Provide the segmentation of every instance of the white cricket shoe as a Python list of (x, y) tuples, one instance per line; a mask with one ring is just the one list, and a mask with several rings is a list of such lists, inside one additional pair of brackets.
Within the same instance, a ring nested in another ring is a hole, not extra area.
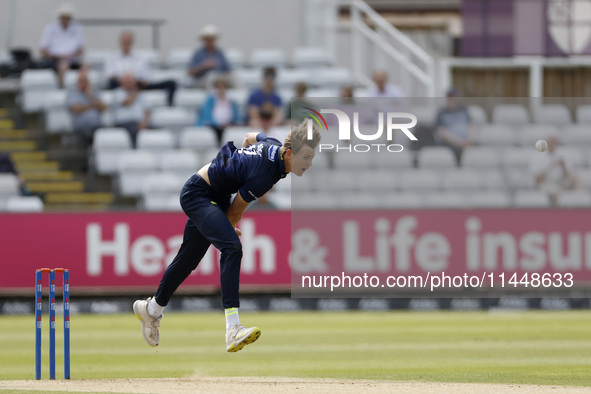
[(138, 300), (134, 302), (133, 306), (133, 310), (136, 316), (141, 322), (142, 333), (145, 340), (150, 346), (154, 347), (158, 346), (159, 342), (159, 329), (160, 321), (163, 316), (164, 315), (160, 315), (157, 319), (148, 314), (148, 309), (147, 311), (148, 304), (151, 299), (150, 297), (146, 300)]
[(234, 326), (230, 331), (226, 333), (226, 352), (236, 352), (240, 350), (245, 346), (254, 342), (259, 338), (261, 334), (261, 330), (257, 327), (246, 328), (240, 324)]

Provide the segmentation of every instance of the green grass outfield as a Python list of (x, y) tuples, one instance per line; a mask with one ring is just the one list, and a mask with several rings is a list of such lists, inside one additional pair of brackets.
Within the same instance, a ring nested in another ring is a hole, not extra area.
[[(141, 335), (139, 322), (132, 313), (121, 315), (73, 315), (72, 320), (72, 379), (153, 378), (199, 376), (258, 376), (313, 377), (415, 381), (577, 385), (591, 386), (591, 313), (587, 311), (535, 312), (292, 312), (240, 313), (244, 325), (257, 325), (263, 330), (259, 341), (234, 354), (225, 353), (223, 313), (167, 313), (161, 324), (160, 346), (154, 349), (146, 345)], [(34, 316), (0, 316), (0, 379), (34, 379)], [(61, 321), (58, 315), (57, 346), (57, 378), (63, 377), (63, 357)], [(44, 316), (43, 379), (48, 377), (47, 316)]]

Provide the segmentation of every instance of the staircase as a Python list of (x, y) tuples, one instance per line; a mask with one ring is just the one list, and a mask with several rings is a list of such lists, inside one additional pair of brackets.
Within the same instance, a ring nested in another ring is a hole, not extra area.
[(9, 152), (17, 170), (25, 182), (28, 189), (31, 193), (42, 197), (46, 211), (73, 211), (86, 210), (101, 211), (109, 209), (114, 200), (113, 194), (109, 191), (97, 192), (89, 192), (85, 174), (72, 169), (63, 169), (60, 159), (63, 155), (63, 147), (58, 145), (55, 149), (40, 150), (38, 136), (33, 132), (23, 129), (15, 129), (13, 118), (9, 109), (0, 107), (0, 150)]

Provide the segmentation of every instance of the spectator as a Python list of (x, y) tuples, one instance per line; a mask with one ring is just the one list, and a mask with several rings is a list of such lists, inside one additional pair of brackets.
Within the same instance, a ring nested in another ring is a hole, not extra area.
[(473, 124), (466, 107), (460, 103), (458, 90), (451, 88), (447, 91), (446, 106), (438, 111), (435, 123), (435, 138), (441, 145), (450, 147), (453, 151), (459, 164), (461, 159), (461, 155), (464, 148), (475, 144), (475, 132)]
[(173, 105), (174, 94), (178, 84), (173, 80), (167, 80), (155, 83), (149, 83), (149, 69), (145, 60), (137, 55), (132, 49), (134, 41), (134, 34), (130, 31), (123, 31), (120, 36), (120, 51), (117, 51), (109, 60), (106, 65), (105, 73), (108, 79), (108, 89), (114, 89), (120, 86), (120, 79), (124, 73), (131, 73), (135, 78), (140, 89), (147, 90), (158, 90), (163, 89), (167, 91), (168, 97), (168, 104)]
[(229, 85), (228, 79), (224, 76), (219, 75), (216, 79), (214, 85), (216, 91), (208, 96), (200, 110), (197, 122), (197, 126), (210, 126), (216, 133), (218, 138), (218, 142), (221, 146), (223, 132), (228, 125), (239, 123), (239, 112), (237, 103), (229, 98), (226, 92)]
[(286, 121), (288, 125), (292, 120), (296, 124), (300, 123), (307, 117), (302, 111), (303, 107), (312, 107), (313, 105), (307, 102), (305, 99), (308, 88), (306, 82), (300, 82), (295, 85), (295, 95), (294, 99), (296, 99), (293, 104), (296, 106), (295, 111), (292, 111), (292, 102), (288, 102), (285, 106)]
[(142, 97), (136, 81), (132, 73), (124, 73), (120, 79), (120, 87), (115, 90), (115, 105), (114, 112), (115, 126), (125, 128), (130, 134), (134, 147), (136, 142), (136, 138), (139, 131), (148, 127), (151, 112), (146, 106)]
[(551, 200), (552, 204), (556, 204), (558, 196), (562, 190), (574, 189), (579, 190), (583, 189), (581, 182), (575, 172), (572, 162), (568, 156), (562, 152), (555, 150), (559, 143), (557, 136), (551, 133), (546, 140), (548, 145), (547, 152), (535, 154), (530, 164), (530, 171), (534, 178), (537, 187), (548, 194)]
[(388, 83), (388, 77), (386, 71), (382, 70), (375, 70), (373, 76), (373, 80), (375, 85), (371, 90), (370, 88), (369, 97), (396, 98), (400, 98), (405, 96), (405, 95), (401, 88), (391, 83)]
[(28, 196), (32, 194), (28, 189), (23, 179), (19, 174), (8, 152), (4, 152), (0, 151), (0, 173), (10, 173), (16, 175), (18, 179), (20, 191), (21, 195)]
[(196, 85), (204, 86), (204, 78), (209, 72), (214, 71), (222, 73), (229, 73), (231, 68), (222, 50), (219, 49), (216, 44), (219, 34), (217, 27), (210, 24), (203, 27), (199, 36), (204, 46), (195, 52), (188, 66), (188, 75), (196, 79)]
[(275, 90), (275, 82), (276, 72), (274, 67), (268, 67), (263, 70), (263, 80), (262, 87), (252, 92), (248, 101), (248, 122), (251, 128), (256, 129), (260, 128), (263, 120), (270, 120), (270, 128), (280, 124), (283, 118), (282, 101), (280, 97)]
[(57, 73), (60, 87), (63, 87), (63, 82), (65, 73), (69, 68), (76, 69), (80, 68), (84, 44), (84, 37), (81, 25), (72, 20), (74, 12), (71, 6), (63, 4), (58, 11), (58, 20), (51, 23), (46, 26), (43, 32), (40, 43), (42, 59), (41, 63), (41, 67), (54, 69)]
[(67, 97), (67, 104), (72, 116), (74, 131), (79, 134), (81, 143), (85, 149), (92, 145), (94, 132), (97, 128), (101, 127), (101, 113), (108, 107), (94, 93), (91, 83), (89, 82), (87, 69), (83, 67), (78, 74), (77, 87), (69, 91)]

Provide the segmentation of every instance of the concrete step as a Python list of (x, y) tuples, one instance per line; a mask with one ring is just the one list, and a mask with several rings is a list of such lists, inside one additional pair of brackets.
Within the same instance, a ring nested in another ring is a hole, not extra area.
[(9, 119), (0, 119), (0, 129), (12, 129), (14, 128), (14, 124), (13, 120)]
[(112, 193), (96, 192), (98, 193), (50, 193), (46, 194), (44, 200), (45, 204), (58, 205), (78, 204), (91, 205), (95, 204), (98, 205), (102, 204), (107, 205), (113, 202), (114, 198)]
[(0, 129), (0, 140), (5, 140), (24, 139), (28, 138), (28, 132), (27, 130), (15, 129)]
[(27, 182), (27, 186), (30, 191), (34, 193), (66, 192), (82, 192), (84, 189), (84, 183), (80, 181), (60, 181), (50, 182), (33, 181), (31, 182)]
[(71, 171), (25, 171), (20, 173), (20, 177), (21, 176), (25, 182), (38, 181), (71, 181), (75, 179), (75, 174)]
[(60, 167), (60, 163), (56, 161), (42, 161), (36, 160), (34, 161), (19, 161), (15, 162), (15, 167), (19, 172), (36, 171), (58, 171)]
[(39, 161), (47, 160), (48, 156), (47, 157), (47, 152), (41, 151), (34, 151), (30, 152), (12, 152), (11, 157), (14, 162)]
[(15, 141), (0, 141), (0, 151), (33, 151), (37, 149), (37, 141), (21, 140)]

